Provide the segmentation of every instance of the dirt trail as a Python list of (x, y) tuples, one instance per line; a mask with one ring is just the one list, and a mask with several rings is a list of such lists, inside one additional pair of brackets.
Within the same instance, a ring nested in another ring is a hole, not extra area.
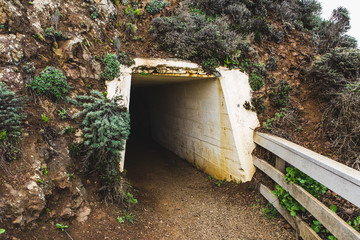
[(248, 190), (249, 184), (224, 183), (219, 187), (215, 184), (215, 180), (210, 181), (206, 175), (172, 153), (155, 144), (127, 144), (126, 163), (127, 175), (135, 189), (135, 196), (139, 202), (132, 211), (136, 216), (136, 220), (133, 224), (129, 223), (119, 223), (116, 218), (123, 215), (123, 209), (115, 205), (106, 205), (96, 193), (97, 185), (94, 179), (85, 180), (84, 183), (89, 195), (89, 202), (91, 213), (88, 220), (82, 223), (72, 219), (50, 219), (46, 211), (33, 229), (7, 229), (6, 237), (1, 235), (0, 239), (13, 240), (58, 240), (71, 239), (64, 233), (55, 228), (55, 223), (62, 222), (70, 227), (66, 230), (74, 240), (138, 240), (156, 240), (160, 239), (173, 240), (193, 240), (197, 239), (212, 240), (224, 239), (228, 240), (249, 239), (259, 240), (296, 239), (296, 233), (289, 226), (283, 219), (277, 218), (270, 220), (263, 216), (260, 205), (261, 198), (257, 192)]
[(138, 198), (144, 208), (139, 218), (144, 227), (138, 234), (138, 239), (268, 239), (296, 239), (295, 231), (284, 229), (285, 221), (281, 219), (268, 220), (263, 216), (258, 202), (260, 198), (256, 193), (248, 191), (248, 184), (238, 184), (230, 183), (224, 184), (219, 187), (209, 180), (207, 175), (199, 171), (186, 162), (170, 152), (156, 145), (128, 145), (127, 150), (126, 161), (128, 172), (128, 177), (133, 185), (138, 191)]

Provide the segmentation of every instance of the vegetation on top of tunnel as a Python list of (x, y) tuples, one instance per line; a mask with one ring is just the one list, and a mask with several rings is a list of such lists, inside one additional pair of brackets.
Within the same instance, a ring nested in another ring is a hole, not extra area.
[(313, 84), (312, 92), (320, 98), (332, 99), (332, 111), (327, 111), (325, 118), (324, 130), (342, 158), (347, 159), (348, 164), (360, 169), (358, 156), (360, 143), (358, 131), (359, 124), (355, 116), (359, 114), (359, 109), (353, 103), (358, 101), (359, 95), (355, 93), (359, 82), (359, 75), (357, 41), (346, 34), (350, 27), (350, 19), (348, 10), (342, 7), (334, 10), (330, 19), (326, 21), (320, 17), (321, 5), (317, 0), (288, 0), (279, 2), (274, 0), (266, 1), (259, 0), (253, 1), (244, 0), (240, 1), (230, 0), (223, 1), (209, 0), (185, 0), (173, 15), (166, 17), (159, 17), (153, 20), (151, 31), (153, 37), (160, 45), (164, 49), (171, 52), (178, 57), (200, 63), (206, 71), (213, 72), (219, 66), (224, 66), (230, 68), (237, 68), (250, 74), (249, 83), (254, 92), (254, 96), (250, 103), (244, 105), (247, 109), (256, 111), (259, 115), (264, 112), (267, 97), (276, 111), (274, 118), (269, 116), (263, 125), (267, 130), (284, 137), (282, 129), (293, 128), (296, 132), (301, 133), (302, 127), (298, 122), (299, 116), (291, 104), (290, 97), (291, 85), (283, 79), (277, 79), (268, 73), (277, 69), (278, 60), (274, 55), (276, 49), (269, 47), (265, 50), (271, 53), (267, 62), (259, 62), (257, 49), (261, 50), (264, 43), (270, 43), (281, 44), (290, 38), (295, 31), (311, 36), (311, 40), (317, 54), (322, 55), (320, 60), (315, 62), (310, 68), (300, 68), (302, 76), (302, 81)]
[(127, 109), (121, 105), (122, 96), (119, 96), (109, 99), (103, 93), (96, 91), (91, 91), (91, 95), (78, 95), (72, 102), (83, 109), (72, 117), (82, 119), (83, 140), (84, 159), (84, 166), (88, 166), (92, 169), (99, 171), (102, 186), (100, 189), (104, 196), (106, 201), (115, 202), (122, 202), (127, 197), (127, 190), (124, 183), (126, 181), (120, 172), (119, 165), (121, 158), (121, 153), (124, 149), (125, 143), (130, 133), (130, 118)]

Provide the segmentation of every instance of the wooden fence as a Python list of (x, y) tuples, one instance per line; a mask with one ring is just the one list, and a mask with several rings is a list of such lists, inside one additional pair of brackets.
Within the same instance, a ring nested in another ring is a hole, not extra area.
[[(322, 203), (298, 185), (286, 182), (284, 178), (285, 168), (285, 161), (303, 172), (358, 207), (360, 207), (360, 172), (291, 142), (269, 134), (261, 133), (255, 133), (254, 138), (255, 143), (271, 152), (277, 156), (275, 167), (272, 166), (265, 161), (254, 156), (253, 161), (255, 166), (266, 174), (282, 187), (321, 223), (326, 228), (339, 240), (360, 240), (360, 233), (354, 229)], [(265, 185), (260, 185), (260, 193), (271, 203), (298, 232), (303, 239), (321, 239), (310, 227), (299, 218), (290, 216), (290, 214), (280, 206), (277, 199)]]

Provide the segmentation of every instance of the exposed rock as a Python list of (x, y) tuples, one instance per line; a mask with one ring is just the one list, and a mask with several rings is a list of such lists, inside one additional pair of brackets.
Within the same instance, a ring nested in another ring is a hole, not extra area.
[(24, 53), (22, 49), (21, 42), (25, 37), (24, 35), (16, 34), (18, 35), (12, 34), (1, 34), (0, 37), (0, 63), (3, 64), (19, 64), (23, 57), (24, 57)]
[(35, 181), (29, 181), (23, 188), (19, 190), (15, 190), (11, 185), (5, 184), (7, 191), (4, 207), (6, 210), (6, 217), (10, 219), (14, 219), (12, 223), (22, 226), (31, 222), (37, 219), (40, 215), (45, 206), (45, 201), (44, 194), (42, 190)]
[(17, 67), (0, 67), (0, 77), (1, 81), (7, 83), (8, 87), (14, 90), (19, 86), (23, 85), (23, 83), (21, 75), (19, 72)]
[(76, 220), (80, 222), (83, 222), (87, 220), (88, 219), (88, 215), (90, 215), (91, 211), (91, 209), (89, 207), (85, 206), (80, 209), (79, 210), (77, 214)]

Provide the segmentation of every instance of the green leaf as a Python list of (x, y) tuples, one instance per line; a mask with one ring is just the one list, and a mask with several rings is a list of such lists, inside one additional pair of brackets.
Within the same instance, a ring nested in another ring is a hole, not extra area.
[(330, 205), (330, 210), (335, 213), (337, 212), (338, 208), (336, 205), (332, 205), (331, 207)]
[(0, 234), (6, 233), (5, 232), (6, 230), (1, 228), (0, 230)]

